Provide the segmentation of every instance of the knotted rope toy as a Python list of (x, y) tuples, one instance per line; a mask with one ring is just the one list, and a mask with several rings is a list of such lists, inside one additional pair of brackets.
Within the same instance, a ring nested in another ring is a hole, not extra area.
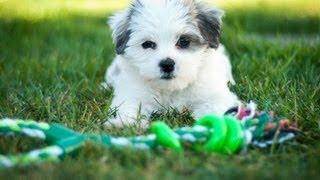
[(233, 154), (242, 150), (251, 145), (259, 148), (263, 148), (273, 144), (284, 142), (294, 138), (297, 133), (296, 128), (290, 125), (288, 120), (277, 117), (272, 113), (256, 111), (256, 104), (250, 103), (245, 107), (241, 106), (233, 108), (226, 112), (225, 116), (218, 116), (211, 114), (205, 116), (196, 121), (194, 127), (184, 127), (173, 130), (168, 127), (165, 123), (158, 121), (152, 123), (150, 128), (151, 134), (143, 136), (127, 137), (115, 137), (105, 134), (95, 135), (97, 134), (81, 134), (56, 123), (51, 124), (29, 120), (16, 120), (7, 118), (0, 120), (0, 135), (16, 135), (18, 134), (45, 140), (49, 146), (29, 152), (16, 155), (0, 155), (0, 168), (18, 166), (24, 166), (47, 161), (55, 161), (71, 154), (83, 146), (89, 141), (99, 144), (107, 148), (129, 148), (139, 150), (144, 150), (160, 148), (168, 148), (178, 152), (183, 151), (183, 147), (190, 147), (195, 150), (199, 151), (220, 153), (225, 154)]

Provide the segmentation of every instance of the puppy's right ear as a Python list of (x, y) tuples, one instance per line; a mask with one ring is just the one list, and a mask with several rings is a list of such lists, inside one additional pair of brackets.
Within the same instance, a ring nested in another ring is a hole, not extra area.
[(208, 43), (210, 48), (218, 48), (219, 44), (222, 20), (221, 20), (223, 15), (223, 11), (215, 8), (209, 8), (206, 4), (202, 3), (198, 3), (197, 5), (197, 9), (198, 13), (196, 19), (197, 17), (198, 22), (198, 26), (202, 35), (204, 38)]
[(131, 31), (129, 28), (130, 10), (128, 9), (119, 12), (109, 18), (108, 23), (112, 31), (112, 37), (116, 47), (116, 53), (119, 54), (124, 54), (126, 47), (127, 49), (127, 44), (130, 38)]

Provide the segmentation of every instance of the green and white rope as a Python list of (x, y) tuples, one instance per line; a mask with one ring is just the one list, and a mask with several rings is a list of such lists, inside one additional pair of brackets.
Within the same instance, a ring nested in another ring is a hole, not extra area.
[(155, 122), (151, 124), (151, 134), (141, 136), (125, 137), (116, 137), (105, 134), (82, 134), (55, 123), (50, 124), (31, 120), (11, 119), (7, 118), (0, 120), (0, 135), (16, 135), (18, 134), (30, 137), (44, 140), (49, 146), (24, 153), (13, 155), (4, 155), (0, 154), (0, 167), (6, 167), (23, 166), (40, 163), (46, 161), (55, 161), (60, 159), (80, 148), (88, 141), (99, 144), (108, 148), (129, 148), (139, 150), (146, 150), (160, 148), (168, 148), (178, 152), (183, 151), (183, 147), (188, 147), (198, 151), (222, 153), (225, 154), (232, 154), (237, 152), (250, 145), (261, 148), (267, 147), (275, 143), (282, 143), (294, 138), (296, 134), (295, 129), (290, 127), (280, 127), (288, 121), (273, 117), (264, 112), (260, 113), (253, 113), (255, 110), (250, 111), (248, 115), (246, 109), (240, 110), (238, 114), (222, 116), (207, 115), (197, 120), (195, 125), (191, 127), (183, 127), (172, 130), (167, 125), (162, 122)]
[[(150, 134), (145, 136), (127, 137), (114, 137), (107, 135), (81, 135), (68, 129), (66, 129), (58, 124), (50, 125), (46, 123), (40, 123), (30, 120), (25, 120), (27, 121), (10, 119), (7, 118), (0, 121), (0, 134), (5, 135), (12, 135), (19, 134), (34, 138), (38, 138), (56, 144), (41, 149), (37, 149), (27, 153), (23, 153), (16, 155), (0, 155), (0, 167), (10, 167), (20, 165), (27, 165), (39, 163), (46, 161), (58, 160), (59, 159), (68, 153), (76, 149), (84, 144), (85, 140), (90, 140), (108, 147), (119, 148), (130, 148), (140, 150), (147, 150), (156, 148), (162, 146), (156, 142), (157, 138), (155, 134)], [(202, 126), (196, 126), (192, 127), (185, 127), (174, 130), (176, 138), (185, 143), (193, 144), (194, 143), (204, 143), (208, 137), (209, 137), (213, 130)], [(60, 139), (57, 141), (53, 140), (57, 137), (52, 136), (60, 132), (67, 132), (64, 138)], [(72, 133), (72, 136), (68, 137), (68, 133)]]

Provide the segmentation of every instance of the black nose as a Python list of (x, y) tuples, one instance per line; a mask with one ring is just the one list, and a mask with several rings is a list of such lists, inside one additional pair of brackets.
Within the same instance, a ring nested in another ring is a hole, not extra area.
[(161, 60), (159, 64), (160, 67), (162, 71), (166, 73), (170, 73), (174, 71), (175, 67), (173, 66), (175, 66), (175, 62), (170, 58), (166, 58), (168, 59)]

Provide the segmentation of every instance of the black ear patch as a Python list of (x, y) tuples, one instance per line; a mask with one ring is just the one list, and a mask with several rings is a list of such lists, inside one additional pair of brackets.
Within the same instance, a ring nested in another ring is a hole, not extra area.
[(127, 48), (127, 44), (130, 38), (131, 30), (126, 30), (122, 32), (123, 33), (118, 34), (115, 41), (116, 51), (117, 54), (124, 54), (125, 49)]
[(198, 26), (203, 37), (207, 42), (208, 43), (210, 48), (218, 48), (220, 41), (221, 23), (221, 19), (222, 12), (219, 11), (214, 9), (205, 9), (202, 7), (198, 7), (198, 13), (196, 17), (198, 21)]
[(143, 7), (142, 3), (138, 0), (137, 0), (133, 2), (129, 8), (121, 13), (118, 14), (118, 17), (115, 16), (110, 23), (113, 30), (113, 35), (114, 41), (116, 48), (116, 53), (120, 55), (120, 54), (124, 54), (127, 47), (128, 47), (127, 44), (130, 38), (132, 31), (129, 27), (129, 23), (133, 15), (137, 13), (138, 11), (136, 10), (143, 8)]

